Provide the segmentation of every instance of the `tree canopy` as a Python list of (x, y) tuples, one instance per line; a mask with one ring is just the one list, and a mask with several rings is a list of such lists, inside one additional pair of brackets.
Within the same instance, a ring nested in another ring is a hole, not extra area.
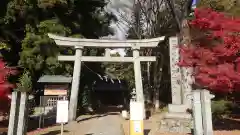
[(12, 68), (8, 67), (7, 66), (5, 62), (0, 57), (0, 101), (2, 104), (0, 108), (0, 113), (2, 116), (2, 113), (7, 113), (9, 108), (9, 100), (8, 96), (10, 93), (12, 88), (14, 88), (14, 84), (12, 84), (8, 81), (9, 77), (10, 76), (16, 74), (16, 70)]
[(31, 75), (38, 77), (42, 74), (67, 74), (71, 70), (71, 65), (58, 62), (55, 56), (60, 53), (68, 54), (72, 54), (73, 52), (71, 48), (60, 48), (55, 45), (55, 43), (48, 38), (47, 33), (53, 33), (64, 36), (70, 36), (86, 38), (98, 38), (112, 33), (111, 32), (109, 25), (113, 16), (104, 11), (105, 2), (100, 0), (70, 0), (37, 0), (39, 1), (31, 0), (20, 1), (18, 0), (3, 0), (1, 3), (1, 17), (0, 21), (1, 25), (0, 33), (1, 53), (8, 62), (14, 66), (18, 65), (29, 71)]
[[(104, 8), (107, 3), (102, 0), (1, 0), (0, 5), (1, 5), (0, 14), (0, 49), (1, 57), (6, 61), (9, 66), (16, 66), (21, 68), (24, 72), (21, 73), (28, 73), (29, 80), (32, 80), (33, 90), (36, 86), (36, 84), (39, 77), (45, 74), (52, 75), (72, 75), (73, 63), (63, 62), (59, 62), (56, 57), (59, 53), (66, 55), (74, 55), (73, 48), (64, 48), (56, 46), (53, 40), (48, 38), (47, 33), (51, 33), (63, 36), (77, 37), (82, 38), (91, 38), (96, 39), (113, 33), (109, 25), (114, 19), (113, 15), (106, 12)], [(90, 84), (96, 76), (96, 74), (89, 74), (87, 67), (99, 73), (102, 68), (101, 68), (100, 64), (94, 63), (84, 63), (83, 68), (82, 77), (84, 78), (88, 77), (88, 79), (82, 79), (81, 85)], [(90, 54), (99, 55), (102, 50), (94, 49), (85, 49), (84, 53), (89, 55)], [(21, 84), (21, 80), (16, 79), (16, 82), (20, 81)], [(88, 73), (88, 76), (84, 75)]]
[(224, 13), (218, 12), (211, 9), (205, 8), (200, 8), (195, 10), (195, 18), (189, 22), (191, 30), (192, 41), (191, 45), (186, 47), (182, 46), (180, 51), (181, 55), (180, 65), (194, 67), (194, 74), (197, 87), (203, 87), (218, 92), (224, 92), (239, 91), (240, 82), (239, 63), (239, 59), (240, 42), (239, 38), (240, 28), (240, 19), (228, 16)]

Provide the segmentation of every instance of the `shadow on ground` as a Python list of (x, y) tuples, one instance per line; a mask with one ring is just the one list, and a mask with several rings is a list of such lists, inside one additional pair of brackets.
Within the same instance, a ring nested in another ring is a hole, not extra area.
[(7, 135), (8, 127), (8, 120), (2, 120), (4, 121), (0, 121), (0, 135)]
[(28, 121), (28, 125), (27, 130), (28, 132), (33, 131), (37, 129), (39, 129), (39, 121), (41, 117), (42, 117), (42, 122), (41, 120), (40, 128), (46, 128), (51, 126), (55, 126), (56, 124), (56, 109), (54, 109), (50, 110), (46, 115), (45, 113), (44, 117), (42, 116), (36, 116), (29, 117)]
[(110, 115), (119, 115), (119, 113), (115, 112), (108, 112), (110, 113), (101, 114), (91, 115), (85, 118), (78, 119), (77, 122), (77, 123), (88, 120), (96, 118), (104, 117)]
[[(108, 115), (119, 115), (122, 110), (123, 109), (116, 106), (104, 106), (102, 107), (97, 109), (90, 113), (86, 113), (84, 114), (89, 114), (89, 116), (85, 118), (83, 118), (77, 119), (77, 121), (78, 123), (84, 121), (96, 118), (104, 117)], [(79, 111), (78, 114), (80, 117), (80, 113), (82, 115), (81, 111)]]
[(235, 115), (229, 118), (217, 118), (213, 120), (213, 126), (214, 130), (240, 130), (240, 115)]
[[(39, 129), (39, 117), (34, 117), (36, 118), (29, 118), (28, 123), (28, 129), (27, 130), (28, 132), (33, 131), (37, 129)], [(49, 118), (45, 118), (44, 122), (44, 126), (42, 122), (41, 127), (41, 128), (45, 128), (53, 126), (57, 125), (56, 124), (56, 118), (53, 117)]]
[[(61, 131), (59, 130), (55, 130), (57, 131), (51, 131), (47, 133), (41, 135), (57, 135), (61, 133)], [(66, 133), (70, 131), (64, 130), (64, 133)]]
[(150, 133), (150, 129), (144, 129), (144, 135), (148, 135)]

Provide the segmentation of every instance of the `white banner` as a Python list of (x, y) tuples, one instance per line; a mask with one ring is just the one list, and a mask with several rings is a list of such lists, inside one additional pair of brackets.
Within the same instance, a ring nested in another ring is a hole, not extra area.
[(57, 101), (57, 114), (56, 123), (64, 123), (68, 122), (68, 100), (59, 100), (61, 101)]

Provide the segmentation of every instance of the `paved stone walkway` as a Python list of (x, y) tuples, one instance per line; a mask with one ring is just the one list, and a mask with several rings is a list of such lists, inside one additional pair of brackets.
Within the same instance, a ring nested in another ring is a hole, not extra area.
[[(88, 115), (80, 116), (77, 120), (77, 121), (69, 123), (64, 126), (64, 135), (124, 135), (124, 132), (122, 126), (123, 120), (120, 115), (116, 114), (105, 114), (101, 115)], [(27, 135), (60, 135), (60, 125), (56, 125), (58, 126), (55, 126), (39, 130), (40, 131), (33, 131), (28, 133)]]
[(120, 116), (116, 115), (108, 115), (104, 116), (101, 116), (96, 119), (94, 125), (92, 125), (90, 129), (89, 129), (85, 135), (124, 135), (124, 132), (122, 127), (121, 122)]

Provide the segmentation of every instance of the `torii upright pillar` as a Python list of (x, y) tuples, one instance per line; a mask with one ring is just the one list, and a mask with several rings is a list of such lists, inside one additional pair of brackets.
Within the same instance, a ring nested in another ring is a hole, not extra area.
[[(142, 102), (144, 106), (144, 100), (145, 102), (144, 97), (143, 87), (142, 80), (141, 65), (141, 64), (139, 60), (138, 59), (140, 56), (140, 52), (139, 54), (140, 48), (140, 47), (135, 44), (132, 47), (134, 60), (133, 65), (134, 63), (134, 70), (135, 82), (136, 94), (136, 98), (138, 102)], [(143, 119), (147, 118), (146, 117), (145, 112), (145, 108), (143, 108), (143, 111), (142, 109), (144, 116), (143, 116), (144, 118)]]
[(76, 51), (75, 52), (75, 57), (74, 64), (73, 75), (71, 88), (71, 92), (70, 99), (69, 108), (72, 108), (70, 109), (69, 110), (69, 120), (71, 121), (75, 120), (77, 111), (76, 112), (77, 108), (78, 101), (79, 87), (80, 83), (81, 67), (81, 63), (82, 51), (83, 47), (79, 46), (75, 47)]
[(137, 101), (144, 102), (143, 86), (142, 81), (141, 66), (141, 64), (139, 60), (138, 59), (140, 55), (139, 54), (140, 47), (136, 46), (133, 46), (132, 48), (133, 52), (134, 62), (133, 61), (134, 67), (134, 71), (135, 81), (136, 95)]

